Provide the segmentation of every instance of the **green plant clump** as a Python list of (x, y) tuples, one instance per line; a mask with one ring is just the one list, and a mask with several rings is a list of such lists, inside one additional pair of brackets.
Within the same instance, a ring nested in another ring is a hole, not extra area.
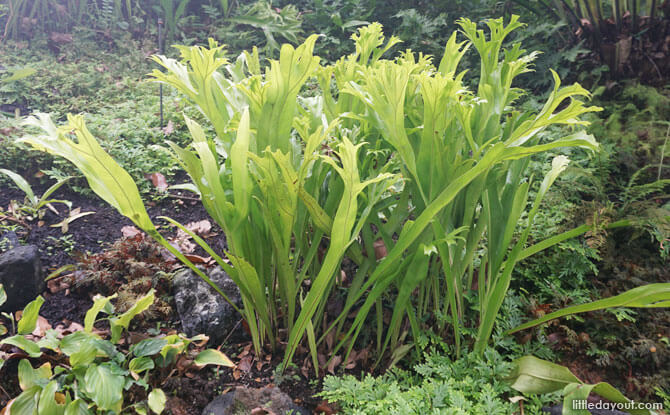
[[(261, 355), (264, 344), (275, 350), (285, 343), (283, 368), (290, 364), (299, 345), (305, 341), (315, 371), (319, 371), (318, 348), (327, 348), (330, 355), (347, 359), (364, 327), (372, 327), (377, 363), (392, 349), (396, 359), (413, 349), (407, 338), (419, 339), (424, 328), (431, 325), (439, 336), (452, 336), (456, 357), (466, 348), (481, 355), (487, 347), (518, 262), (553, 245), (592, 230), (596, 225), (584, 225), (527, 246), (530, 231), (545, 194), (570, 161), (564, 156), (556, 156), (531, 200), (530, 156), (561, 148), (599, 149), (593, 137), (584, 132), (582, 115), (599, 110), (581, 102), (590, 93), (577, 84), (562, 87), (558, 75), (553, 71), (554, 89), (538, 112), (522, 111), (514, 106), (525, 91), (512, 85), (516, 76), (529, 71), (536, 53), (527, 54), (518, 43), (502, 50), (503, 39), (522, 25), (514, 15), (506, 26), (501, 18), (487, 21), (489, 35), (468, 19), (459, 20), (464, 42), (451, 35), (438, 65), (431, 56), (404, 51), (394, 59), (382, 58), (400, 39), (385, 39), (379, 23), (363, 27), (353, 36), (356, 52), (324, 67), (312, 51), (319, 36), (311, 35), (301, 46), (282, 45), (279, 57), (262, 70), (257, 48), (231, 61), (225, 58), (223, 47), (212, 40), (208, 46), (178, 46), (182, 60), (158, 56), (154, 58), (167, 72), (153, 71), (153, 79), (176, 88), (198, 107), (213, 129), (213, 135), (189, 117), (184, 117), (193, 141), (186, 147), (168, 141), (169, 149), (194, 182), (188, 187), (200, 196), (206, 210), (227, 235), (228, 252), (216, 253), (199, 237), (167, 217), (195, 240), (230, 276), (240, 289), (243, 305), (240, 311), (249, 326), (256, 353)], [(82, 171), (93, 191), (155, 239), (226, 297), (222, 291), (161, 235), (149, 217), (132, 177), (102, 149), (79, 116), (69, 116), (67, 124), (58, 128), (45, 113), (26, 121), (44, 132), (20, 140), (69, 160)], [(578, 308), (577, 312), (611, 306), (656, 307), (667, 305), (669, 284), (655, 284), (613, 299)], [(477, 90), (468, 90), (457, 65), (472, 45), (482, 58)], [(573, 132), (564, 137), (547, 136), (542, 133), (552, 125), (572, 127)], [(342, 311), (331, 316), (326, 305), (335, 294), (344, 296)], [(309, 79), (316, 79), (320, 91), (300, 96)], [(355, 264), (355, 270), (341, 279), (343, 259)], [(385, 307), (392, 307), (390, 320), (384, 322)], [(607, 227), (621, 227), (628, 222), (607, 223)]]

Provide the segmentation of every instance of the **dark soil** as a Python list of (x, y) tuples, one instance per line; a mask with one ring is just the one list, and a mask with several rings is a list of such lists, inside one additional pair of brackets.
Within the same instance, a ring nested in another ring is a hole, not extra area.
[[(95, 195), (85, 196), (64, 187), (51, 197), (71, 201), (73, 209), (80, 208), (81, 212), (92, 211), (96, 214), (85, 216), (70, 223), (68, 232), (64, 234), (60, 228), (51, 227), (67, 217), (68, 208), (61, 204), (53, 204), (61, 215), (57, 215), (49, 209), (44, 209), (43, 225), (36, 220), (22, 222), (29, 227), (21, 226), (17, 233), (24, 243), (36, 245), (39, 249), (43, 266), (48, 269), (52, 270), (65, 264), (75, 263), (77, 255), (100, 252), (108, 245), (123, 236), (121, 229), (125, 226), (133, 226), (132, 222)], [(180, 199), (178, 194), (175, 198), (171, 197), (164, 198), (158, 202), (149, 202), (147, 208), (149, 214), (156, 225), (165, 224), (156, 216), (168, 216), (183, 224), (210, 218), (200, 201), (188, 198)], [(19, 190), (0, 184), (0, 209), (5, 210), (12, 200), (22, 201), (25, 195)], [(220, 237), (208, 240), (212, 248), (220, 252), (226, 247), (225, 238), (219, 228), (213, 223), (213, 231), (218, 233)], [(45, 184), (38, 184), (34, 186), (36, 196), (40, 194), (49, 186)], [(174, 230), (169, 230), (166, 235), (174, 234)], [(67, 239), (74, 241), (73, 247)]]
[(66, 321), (83, 322), (86, 313), (93, 303), (90, 299), (83, 297), (72, 295), (67, 295), (62, 291), (51, 295), (45, 294), (45, 301), (40, 310), (40, 315), (48, 320), (49, 324), (54, 327), (59, 323)]

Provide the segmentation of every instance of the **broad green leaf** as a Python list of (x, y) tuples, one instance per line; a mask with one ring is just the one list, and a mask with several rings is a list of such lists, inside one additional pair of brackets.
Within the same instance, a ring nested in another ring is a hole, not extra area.
[(36, 385), (40, 381), (38, 386), (42, 386), (46, 384), (52, 375), (51, 365), (49, 363), (45, 363), (37, 369), (34, 369), (28, 360), (23, 359), (19, 362), (18, 369), (18, 373), (19, 383), (21, 390), (25, 391)]
[(542, 360), (532, 356), (525, 356), (514, 361), (515, 366), (513, 371), (510, 376), (511, 383), (511, 387), (519, 392), (533, 394), (541, 394), (548, 393), (563, 389), (567, 384), (574, 383), (581, 383), (581, 381), (574, 375), (566, 367)]
[(91, 365), (87, 370), (84, 377), (85, 384), (83, 385), (87, 394), (95, 403), (99, 410), (107, 410), (120, 412), (123, 401), (123, 388), (125, 384), (125, 378), (121, 375), (114, 372), (111, 367), (112, 363), (104, 363), (99, 365)]
[(166, 398), (165, 394), (162, 390), (158, 388), (154, 388), (149, 394), (147, 400), (149, 407), (154, 413), (158, 414), (162, 413), (165, 408)]
[(65, 410), (65, 399), (62, 393), (59, 393), (59, 386), (58, 381), (55, 380), (48, 383), (42, 391), (39, 398), (38, 409), (38, 414), (59, 415), (63, 415)]
[(66, 406), (64, 415), (91, 415), (91, 411), (88, 409), (88, 405), (81, 399), (75, 399)]
[[(141, 229), (150, 234), (157, 232), (147, 213), (136, 185), (129, 174), (112, 159), (102, 148), (86, 127), (83, 117), (79, 115), (68, 115), (68, 124), (57, 129), (48, 114), (38, 113), (26, 119), (25, 124), (39, 128), (46, 134), (35, 136), (22, 137), (19, 141), (27, 143), (40, 150), (66, 158), (78, 168), (85, 176), (92, 190), (105, 201), (116, 208), (123, 215), (129, 218)], [(69, 138), (70, 131), (75, 133), (77, 139), (76, 143)]]
[(17, 81), (31, 76), (37, 72), (36, 69), (28, 66), (24, 67), (13, 70), (12, 74), (8, 77), (1, 79), (0, 82), (6, 83), (11, 82)]
[(28, 182), (22, 177), (16, 173), (6, 169), (0, 169), (0, 173), (2, 173), (10, 178), (16, 185), (21, 190), (26, 194), (26, 196), (32, 205), (35, 206), (38, 204), (38, 200)]
[(133, 345), (131, 350), (134, 355), (138, 357), (151, 356), (159, 353), (162, 349), (168, 343), (166, 339), (160, 338), (151, 338), (149, 339), (145, 339), (134, 345)]
[(206, 349), (198, 354), (194, 362), (199, 365), (214, 365), (230, 367), (235, 367), (234, 363), (229, 359), (226, 355), (219, 351), (214, 349)]
[(31, 334), (35, 329), (40, 309), (45, 300), (42, 296), (38, 296), (38, 298), (29, 303), (24, 309), (21, 318), (18, 323), (18, 334), (23, 335), (27, 334)]
[(40, 394), (43, 389), (39, 386), (34, 386), (29, 389), (21, 393), (12, 403), (9, 415), (38, 415), (38, 405)]
[(154, 369), (155, 365), (153, 361), (150, 357), (145, 356), (143, 357), (138, 357), (131, 360), (128, 367), (130, 371), (136, 374), (140, 374), (144, 371)]
[(69, 356), (79, 351), (82, 347), (83, 343), (88, 342), (94, 337), (94, 335), (86, 332), (78, 331), (65, 336), (61, 339), (59, 348), (65, 355)]
[[(574, 409), (572, 403), (575, 399), (585, 401), (592, 392), (612, 402), (625, 403), (630, 401), (624, 395), (610, 385), (603, 382), (591, 385), (585, 384), (570, 372), (568, 368), (531, 356), (525, 356), (514, 361), (514, 369), (509, 378), (512, 388), (520, 392), (528, 394), (544, 394), (563, 390), (565, 394), (563, 408), (563, 413), (571, 415), (588, 415), (589, 411)], [(629, 410), (634, 415), (650, 415), (649, 410)]]
[(54, 351), (58, 351), (60, 343), (59, 332), (50, 328), (41, 339), (37, 341), (37, 345), (41, 348), (45, 348)]
[(98, 350), (94, 342), (96, 340), (92, 338), (87, 338), (82, 341), (78, 343), (76, 351), (75, 351), (69, 355), (70, 361), (70, 365), (74, 368), (81, 367), (85, 367), (90, 364), (94, 361), (98, 354)]

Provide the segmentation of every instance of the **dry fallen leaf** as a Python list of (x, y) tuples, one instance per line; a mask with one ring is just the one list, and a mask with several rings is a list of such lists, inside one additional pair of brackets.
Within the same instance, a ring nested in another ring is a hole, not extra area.
[(50, 293), (53, 294), (70, 288), (70, 284), (66, 282), (64, 277), (70, 277), (74, 274), (68, 274), (68, 275), (52, 279), (47, 282), (47, 287)]
[(206, 219), (200, 221), (188, 223), (185, 228), (196, 234), (204, 236), (208, 232), (210, 231), (212, 226), (210, 222)]
[(373, 243), (376, 259), (378, 260), (382, 259), (387, 256), (387, 249), (383, 240), (381, 238), (377, 240)]
[[(174, 246), (180, 250), (184, 254), (192, 253), (196, 249), (196, 244), (191, 241), (191, 236), (181, 229), (178, 229), (175, 237), (169, 242)], [(212, 225), (208, 220), (200, 220), (202, 221), (192, 222), (185, 225), (186, 229), (204, 238), (207, 238), (215, 234), (210, 233)]]
[(174, 131), (174, 125), (172, 121), (170, 119), (165, 127), (163, 127), (162, 132), (167, 136), (171, 135)]
[(337, 368), (342, 361), (342, 357), (339, 355), (335, 355), (337, 356), (332, 357), (329, 364), (327, 368), (328, 372), (334, 375), (335, 373), (335, 368)]
[(134, 226), (130, 225), (128, 225), (121, 228), (122, 235), (127, 238), (130, 238), (138, 235), (142, 233), (139, 229)]
[(247, 356), (243, 357), (240, 361), (238, 365), (238, 368), (244, 372), (248, 372), (251, 370), (252, 364), (252, 356)]
[(321, 401), (317, 406), (314, 411), (315, 414), (319, 414), (332, 415), (336, 413), (336, 411), (332, 408), (328, 402), (324, 401)]
[(167, 190), (168, 186), (168, 184), (164, 175), (156, 172), (157, 173), (146, 174), (145, 177), (152, 182), (152, 183), (156, 188), (158, 191), (163, 192)]
[(211, 256), (207, 257), (204, 257), (192, 254), (185, 254), (184, 256), (193, 263), (209, 264), (209, 263), (213, 262), (213, 260)]
[(41, 338), (45, 336), (46, 332), (51, 329), (52, 329), (52, 327), (48, 321), (43, 317), (42, 316), (38, 316), (38, 317), (35, 329), (32, 333), (33, 336)]

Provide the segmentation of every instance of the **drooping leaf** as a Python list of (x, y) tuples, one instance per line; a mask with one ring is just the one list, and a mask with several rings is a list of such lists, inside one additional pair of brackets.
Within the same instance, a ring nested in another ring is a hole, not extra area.
[(229, 367), (235, 367), (235, 365), (226, 355), (219, 351), (214, 349), (206, 349), (198, 354), (194, 362), (195, 364), (202, 365), (213, 365)]
[(9, 344), (17, 347), (28, 353), (29, 356), (35, 358), (40, 357), (41, 355), (40, 347), (34, 342), (25, 338), (25, 337), (21, 335), (17, 335), (11, 337), (0, 340), (0, 344)]
[(588, 303), (564, 308), (560, 310), (550, 313), (538, 319), (523, 324), (507, 332), (507, 334), (513, 333), (533, 327), (554, 319), (579, 313), (588, 312), (617, 307), (647, 308), (670, 307), (670, 283), (656, 283), (646, 285), (632, 289), (613, 297), (603, 299)]
[[(604, 398), (616, 403), (626, 403), (630, 402), (625, 396), (609, 384), (603, 382), (596, 384), (585, 384), (580, 380), (565, 367), (531, 356), (525, 356), (514, 361), (514, 369), (509, 378), (512, 388), (520, 392), (530, 394), (541, 394), (554, 392), (562, 390), (564, 394), (563, 413), (570, 415), (582, 415), (590, 413), (585, 409), (579, 409), (573, 405), (573, 401), (578, 400), (585, 402), (589, 395), (593, 392)], [(650, 415), (649, 411), (645, 409), (627, 409), (632, 415)]]

